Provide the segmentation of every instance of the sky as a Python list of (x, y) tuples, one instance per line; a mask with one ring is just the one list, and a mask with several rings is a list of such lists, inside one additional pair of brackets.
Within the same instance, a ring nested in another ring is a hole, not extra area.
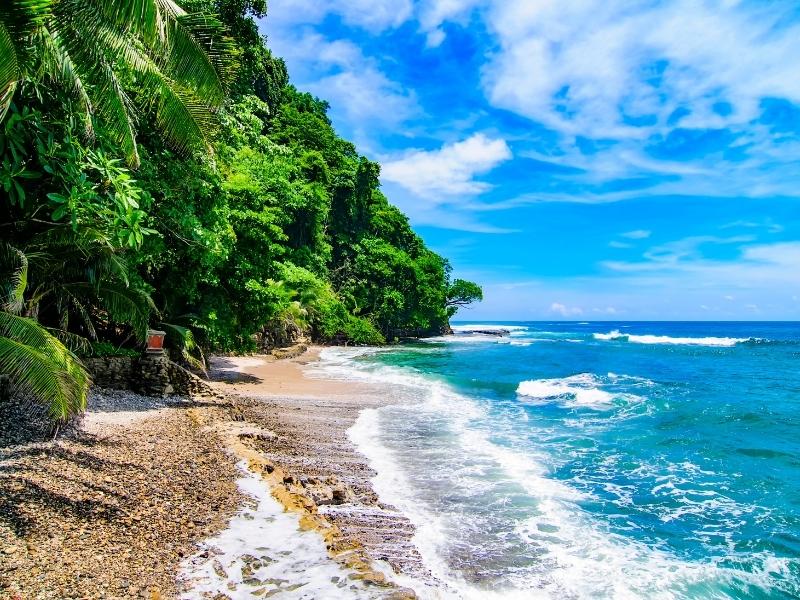
[(674, 0), (272, 0), (260, 26), (274, 52), (285, 59), (294, 85), (330, 102), (330, 116), (339, 134), (355, 142), (361, 153), (382, 164), (381, 186), (431, 248), (451, 259), (455, 275), (483, 285), (485, 301), (459, 314), (461, 320), (796, 320), (800, 318), (800, 7), (796, 1)]

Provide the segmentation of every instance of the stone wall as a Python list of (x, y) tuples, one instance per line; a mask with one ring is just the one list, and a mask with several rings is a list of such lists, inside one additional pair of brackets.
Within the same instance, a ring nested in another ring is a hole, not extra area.
[(117, 357), (89, 358), (83, 360), (92, 378), (94, 385), (101, 387), (116, 389), (127, 389), (147, 396), (163, 397), (173, 394), (191, 397), (200, 396), (219, 396), (218, 392), (203, 380), (170, 360), (165, 354), (137, 357)]

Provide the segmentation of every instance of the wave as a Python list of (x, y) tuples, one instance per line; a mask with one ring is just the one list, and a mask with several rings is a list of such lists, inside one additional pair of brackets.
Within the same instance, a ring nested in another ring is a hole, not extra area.
[(518, 325), (488, 324), (459, 324), (457, 325), (451, 325), (451, 330), (458, 332), (467, 332), (479, 330), (482, 331), (500, 331), (504, 330), (511, 331), (524, 331), (530, 329), (526, 326)]
[[(700, 588), (715, 597), (775, 590), (777, 573), (787, 575), (779, 589), (797, 592), (792, 581), (800, 560), (779, 558), (767, 552), (746, 555), (754, 567), (751, 573), (711, 557), (700, 561), (687, 560), (650, 541), (620, 533), (583, 508), (594, 494), (555, 476), (549, 447), (524, 442), (516, 428), (526, 413), (519, 402), (510, 402), (507, 408), (513, 412), (501, 420), (484, 401), (461, 394), (442, 381), (415, 370), (345, 360), (345, 352), (322, 356), (340, 359), (339, 367), (350, 366), (349, 378), (368, 379), (389, 384), (401, 403), (362, 411), (348, 435), (376, 472), (373, 485), (382, 501), (398, 508), (416, 525), (414, 541), (433, 577), (398, 583), (414, 588), (421, 599), (498, 600), (537, 598), (648, 597), (670, 599), (694, 596)], [(612, 373), (601, 375), (584, 373), (570, 377), (522, 382), (521, 388), (548, 401), (553, 393), (567, 392), (555, 398), (572, 402), (583, 400), (619, 403), (625, 392), (649, 389), (658, 384), (647, 379)], [(654, 481), (654, 487), (668, 482), (655, 493), (682, 502), (659, 515), (665, 522), (679, 517), (675, 510), (698, 511), (724, 499), (693, 494), (676, 479)], [(523, 419), (530, 439), (544, 439), (550, 430), (546, 423)], [(733, 511), (740, 507), (724, 504), (718, 508)], [(529, 563), (517, 559), (528, 555), (537, 557)]]
[(641, 396), (625, 392), (620, 392), (613, 389), (603, 389), (631, 383), (635, 385), (654, 385), (648, 380), (611, 374), (606, 379), (590, 373), (584, 373), (563, 378), (543, 379), (524, 381), (518, 385), (517, 394), (524, 397), (545, 401), (555, 400), (564, 400), (565, 407), (582, 407), (602, 410), (611, 408), (620, 402), (627, 404), (641, 400)]
[(592, 333), (594, 339), (602, 341), (625, 341), (630, 343), (647, 344), (688, 345), (724, 347), (731, 347), (743, 343), (751, 343), (763, 341), (756, 338), (709, 337), (674, 337), (662, 335), (652, 335), (650, 334), (638, 335), (623, 333), (618, 330), (614, 330), (608, 333)]
[[(201, 597), (224, 597), (241, 582), (241, 574), (249, 567), (260, 580), (289, 580), (302, 589), (305, 597), (371, 600), (384, 597), (381, 593), (355, 578), (357, 574), (341, 566), (329, 557), (322, 539), (317, 532), (302, 529), (297, 515), (287, 511), (272, 497), (268, 485), (242, 461), (237, 466), (242, 476), (236, 481), (240, 491), (248, 500), (222, 531), (199, 545), (200, 549), (181, 563), (178, 579), (187, 590), (179, 597), (185, 600)], [(256, 563), (247, 560), (247, 556), (260, 556), (264, 559)], [(391, 579), (401, 582), (387, 571)]]
[[(768, 589), (773, 582), (774, 556), (763, 554), (763, 568), (751, 574), (720, 566), (712, 560), (692, 563), (656, 546), (615, 533), (581, 508), (590, 496), (551, 475), (546, 451), (509, 444), (501, 421), (486, 422), (492, 417), (474, 400), (464, 396), (442, 382), (434, 382), (422, 374), (407, 371), (407, 382), (414, 385), (418, 403), (364, 410), (347, 434), (377, 472), (372, 484), (382, 500), (400, 509), (416, 526), (414, 541), (435, 580), (409, 582), (422, 599), (505, 600), (529, 598), (654, 597), (669, 599), (687, 597), (700, 586), (711, 591), (734, 587)], [(587, 392), (591, 386), (656, 385), (646, 379), (612, 374), (602, 377), (587, 373), (557, 380), (540, 380), (527, 388), (546, 393), (565, 388)], [(512, 562), (500, 567), (502, 587), (493, 588), (501, 563), (485, 565), (476, 556), (532, 552), (538, 559), (529, 565)], [(513, 498), (527, 498), (512, 509)], [(790, 571), (797, 563), (780, 566)]]

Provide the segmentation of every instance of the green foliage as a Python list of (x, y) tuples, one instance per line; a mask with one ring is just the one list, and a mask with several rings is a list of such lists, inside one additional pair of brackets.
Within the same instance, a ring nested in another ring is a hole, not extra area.
[(77, 356), (62, 342), (34, 319), (21, 316), (27, 281), (28, 260), (24, 253), (5, 245), (0, 262), (0, 269), (5, 271), (4, 281), (8, 282), (0, 299), (0, 373), (7, 375), (13, 383), (36, 398), (46, 406), (52, 420), (61, 422), (84, 410), (89, 386), (89, 376)]
[(483, 299), (482, 287), (472, 282), (461, 279), (455, 279), (448, 285), (446, 299), (446, 305), (450, 314), (454, 314), (459, 307), (467, 306), (472, 303)]
[(105, 357), (139, 357), (143, 353), (139, 350), (128, 348), (119, 347), (109, 342), (93, 342), (90, 346), (89, 351), (85, 354), (90, 357), (96, 357), (100, 358)]
[(135, 133), (137, 122), (135, 107), (150, 115), (162, 135), (176, 148), (184, 150), (204, 145), (213, 113), (224, 101), (226, 84), (233, 74), (232, 46), (217, 18), (209, 14), (190, 14), (171, 0), (9, 0), (0, 11), (0, 118), (6, 112), (20, 82), (28, 80), (43, 84), (54, 83), (69, 94), (73, 110), (81, 119), (89, 136), (93, 133), (93, 114), (99, 115), (105, 127), (105, 135), (119, 146), (130, 164), (138, 166), (139, 158)]
[[(289, 85), (284, 63), (270, 53), (252, 17), (265, 14), (265, 0), (185, 0), (180, 7), (171, 0), (14, 0), (0, 8), (0, 111), (9, 111), (0, 122), (0, 235), (9, 246), (0, 246), (0, 280), (8, 340), (4, 356), (20, 378), (54, 359), (66, 387), (61, 390), (42, 380), (36, 390), (50, 394), (56, 417), (80, 408), (83, 381), (71, 351), (110, 356), (141, 341), (152, 323), (165, 330), (171, 356), (197, 369), (204, 368), (203, 350), (244, 351), (284, 344), (301, 334), (325, 343), (378, 344), (399, 337), (440, 333), (458, 308), (482, 297), (478, 285), (451, 277), (448, 262), (430, 250), (380, 190), (380, 166), (337, 135), (327, 114), (328, 104)], [(30, 341), (24, 354), (10, 333)], [(28, 333), (41, 326), (49, 338)], [(209, 152), (186, 152), (207, 143)], [(205, 136), (215, 123), (213, 141)]]

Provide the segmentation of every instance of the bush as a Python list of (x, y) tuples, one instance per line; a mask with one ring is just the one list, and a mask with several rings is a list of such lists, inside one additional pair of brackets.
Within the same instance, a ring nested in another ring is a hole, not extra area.
[(344, 332), (349, 341), (354, 344), (361, 345), (383, 345), (387, 342), (384, 337), (375, 327), (371, 322), (364, 318), (348, 315), (348, 320), (345, 326)]
[(142, 354), (139, 350), (128, 348), (120, 348), (109, 342), (92, 342), (89, 352), (84, 356), (93, 358), (106, 357), (138, 357)]

